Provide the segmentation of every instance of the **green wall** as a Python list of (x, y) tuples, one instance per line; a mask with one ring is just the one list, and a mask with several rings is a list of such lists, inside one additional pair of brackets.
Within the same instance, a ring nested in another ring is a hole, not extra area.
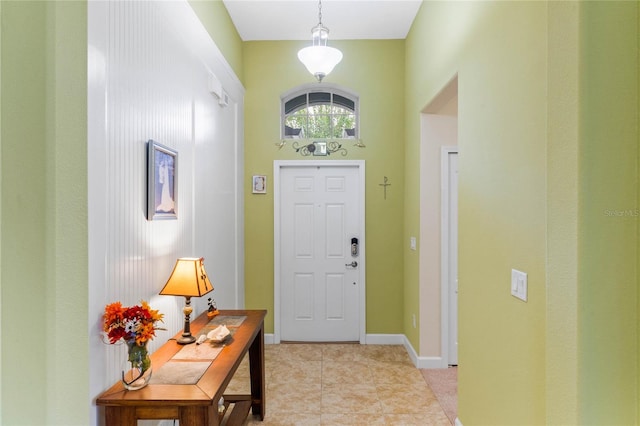
[(580, 284), (578, 300), (579, 306), (579, 419), (580, 424), (637, 424), (637, 329), (638, 325), (637, 306), (638, 277), (637, 273), (638, 225), (638, 101), (638, 2), (584, 2), (580, 9), (580, 123), (580, 183), (579, 270)]
[(229, 64), (242, 83), (243, 79), (243, 74), (242, 41), (232, 21), (224, 4), (221, 0), (189, 0), (190, 5)]
[[(2, 157), (2, 101), (1, 103), (2, 95), (2, 17), (2, 2), (0, 2), (0, 330), (2, 330), (2, 244), (2, 175), (1, 171)], [(3, 351), (2, 346), (2, 339), (0, 335), (0, 377), (2, 377), (2, 371), (3, 359), (2, 355)], [(3, 399), (2, 390), (2, 382), (0, 379), (0, 412), (2, 412)], [(0, 419), (0, 423), (2, 423), (1, 417)]]
[(88, 376), (87, 285), (86, 98), (87, 94), (86, 65), (86, 2), (24, 2), (2, 1), (1, 135), (2, 145), (1, 189), (2, 205), (1, 241), (2, 267), (0, 279), (2, 327), (2, 409), (0, 421), (6, 425), (61, 424), (87, 424), (89, 420)]
[[(45, 410), (26, 410), (25, 401), (36, 400), (46, 401), (46, 350), (35, 340), (28, 341), (24, 336), (23, 327), (41, 328), (40, 317), (46, 309), (46, 274), (43, 262), (47, 257), (43, 243), (46, 217), (45, 176), (45, 149), (46, 125), (44, 104), (40, 100), (46, 88), (43, 71), (45, 64), (45, 31), (46, 13), (42, 6), (35, 3), (23, 8), (16, 3), (3, 2), (2, 19), (2, 197), (2, 304), (3, 374), (1, 379), (3, 391), (2, 414), (3, 425), (19, 419), (23, 409), (27, 412), (25, 424), (29, 422), (44, 424)], [(21, 327), (7, 327), (18, 318), (24, 317), (25, 304), (41, 315), (26, 316)], [(25, 55), (16, 39), (30, 47), (33, 55)], [(33, 384), (16, 388), (14, 383)], [(31, 257), (39, 259), (34, 269)]]
[[(358, 148), (347, 142), (348, 155), (344, 157), (332, 155), (325, 159), (362, 159), (366, 161), (366, 245), (367, 259), (366, 282), (366, 309), (367, 333), (403, 333), (403, 242), (402, 235), (404, 171), (403, 125), (404, 117), (404, 40), (370, 41), (333, 41), (332, 45), (342, 50), (344, 59), (325, 80), (326, 83), (337, 84), (360, 95), (360, 135), (367, 148)], [(245, 257), (245, 287), (247, 308), (265, 308), (270, 311), (266, 321), (266, 332), (273, 332), (273, 222), (273, 161), (288, 159), (318, 159), (318, 157), (302, 157), (293, 150), (290, 142), (281, 149), (274, 145), (280, 141), (280, 95), (300, 85), (315, 82), (297, 58), (297, 51), (309, 43), (305, 42), (246, 42), (244, 46), (245, 120)], [(268, 175), (268, 194), (255, 196), (250, 189), (251, 176), (257, 174)], [(385, 202), (381, 184), (385, 175), (391, 184)]]
[(579, 56), (579, 4), (575, 2), (553, 2), (548, 4), (548, 62), (547, 77), (548, 81), (547, 130), (547, 182), (553, 184), (547, 184), (547, 286), (545, 354), (547, 360), (545, 376), (546, 384), (546, 416), (548, 424), (577, 424), (578, 390), (578, 355), (577, 351), (578, 331), (578, 257), (579, 175), (578, 86), (580, 69)]
[[(420, 150), (418, 113), (457, 72), (458, 82), (460, 168), (459, 175), (459, 419), (465, 424), (636, 424), (638, 404), (638, 313), (638, 4), (631, 2), (424, 2), (407, 40), (405, 237), (416, 234), (419, 220), (418, 154)], [(405, 261), (405, 325), (418, 293), (418, 260), (408, 252)], [(530, 298), (526, 304), (509, 295), (510, 268), (528, 272)]]

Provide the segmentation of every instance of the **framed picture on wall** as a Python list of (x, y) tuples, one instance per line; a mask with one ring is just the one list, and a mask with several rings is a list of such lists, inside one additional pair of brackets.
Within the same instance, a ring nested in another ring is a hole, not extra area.
[(255, 194), (266, 194), (267, 177), (264, 175), (254, 175), (252, 181), (252, 192)]
[(177, 160), (178, 152), (150, 139), (147, 144), (148, 155), (147, 158), (148, 172), (147, 179), (147, 220), (177, 219)]

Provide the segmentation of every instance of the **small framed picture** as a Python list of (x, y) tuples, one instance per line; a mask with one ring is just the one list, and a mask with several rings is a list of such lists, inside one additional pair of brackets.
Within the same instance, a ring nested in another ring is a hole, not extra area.
[(327, 143), (325, 142), (314, 142), (315, 148), (314, 152), (313, 150), (313, 155), (316, 156), (325, 156), (328, 154), (327, 151)]
[(254, 175), (252, 181), (252, 192), (255, 194), (266, 194), (267, 177), (264, 175)]
[(148, 171), (147, 180), (147, 220), (177, 219), (177, 151), (160, 144), (150, 139), (147, 144), (148, 153), (147, 160)]

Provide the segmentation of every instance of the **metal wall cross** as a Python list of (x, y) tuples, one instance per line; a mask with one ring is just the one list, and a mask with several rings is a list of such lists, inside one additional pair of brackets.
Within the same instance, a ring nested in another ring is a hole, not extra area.
[(383, 186), (384, 190), (384, 198), (386, 201), (387, 187), (388, 186), (392, 186), (390, 185), (392, 184), (388, 183), (388, 179), (385, 175), (384, 178), (384, 183), (380, 184), (379, 185), (379, 186)]

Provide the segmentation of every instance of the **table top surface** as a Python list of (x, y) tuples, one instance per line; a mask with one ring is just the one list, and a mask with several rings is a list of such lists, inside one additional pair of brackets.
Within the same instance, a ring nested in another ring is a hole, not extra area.
[[(221, 322), (225, 316), (242, 316), (246, 317), (240, 326), (235, 329), (233, 335), (202, 376), (195, 384), (163, 384), (151, 383), (142, 389), (134, 391), (129, 391), (124, 388), (121, 382), (115, 384), (96, 399), (96, 405), (154, 405), (160, 402), (164, 404), (191, 405), (209, 405), (220, 398), (245, 354), (263, 326), (266, 310), (221, 310), (219, 316), (213, 319)], [(181, 331), (151, 355), (152, 365), (155, 372), (173, 358), (186, 345), (180, 345), (175, 340), (182, 335)], [(209, 323), (205, 312), (191, 323), (191, 331), (194, 336), (198, 335), (199, 331)], [(180, 359), (174, 362), (187, 362), (203, 360)]]

